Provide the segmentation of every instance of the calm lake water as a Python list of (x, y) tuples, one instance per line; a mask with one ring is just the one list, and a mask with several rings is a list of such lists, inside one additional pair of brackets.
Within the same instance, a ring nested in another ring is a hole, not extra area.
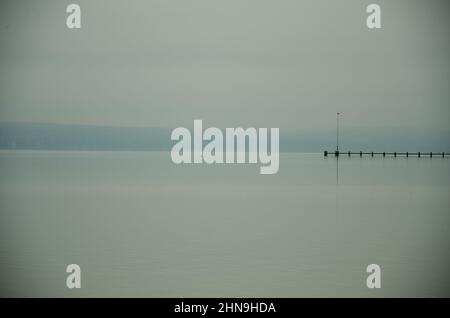
[[(259, 175), (259, 165), (174, 165), (167, 152), (0, 151), (0, 290), (2, 296), (127, 297), (309, 297), (450, 296), (450, 160), (439, 158), (340, 158), (324, 158), (322, 154), (281, 153), (279, 174)], [(366, 287), (366, 266), (372, 263), (380, 264), (382, 271), (382, 289), (370, 290)], [(66, 287), (66, 266), (72, 263), (80, 264), (82, 272), (82, 289), (70, 290)]]

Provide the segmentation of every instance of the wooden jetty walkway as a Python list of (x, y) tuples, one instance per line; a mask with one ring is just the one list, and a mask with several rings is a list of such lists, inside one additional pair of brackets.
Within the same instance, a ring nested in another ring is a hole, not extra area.
[(440, 158), (450, 157), (450, 153), (442, 152), (364, 152), (362, 151), (358, 152), (346, 151), (348, 152), (332, 151), (324, 151), (324, 156), (326, 157), (330, 155), (334, 155), (336, 157), (342, 156), (346, 156), (350, 157), (355, 155), (360, 157), (367, 156), (372, 156), (370, 157), (378, 156), (387, 157), (385, 156), (396, 157), (419, 157), (417, 158), (426, 157), (433, 158), (433, 157), (437, 158), (442, 157)]

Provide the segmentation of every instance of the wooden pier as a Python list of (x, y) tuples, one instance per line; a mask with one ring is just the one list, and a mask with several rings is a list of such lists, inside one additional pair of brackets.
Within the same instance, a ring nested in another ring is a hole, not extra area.
[(350, 157), (353, 156), (357, 156), (361, 157), (365, 156), (376, 157), (374, 156), (391, 157), (415, 157), (420, 158), (424, 157), (433, 158), (441, 158), (450, 157), (450, 153), (442, 152), (364, 152), (362, 151), (358, 152), (346, 151), (348, 152), (332, 151), (324, 151), (324, 157), (328, 157), (329, 155), (337, 157), (342, 156), (346, 156)]

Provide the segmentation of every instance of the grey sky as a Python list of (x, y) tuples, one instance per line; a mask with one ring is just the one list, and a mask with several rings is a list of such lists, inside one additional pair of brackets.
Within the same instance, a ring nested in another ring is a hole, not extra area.
[[(239, 125), (291, 129), (301, 129), (334, 127), (336, 111), (344, 112), (343, 125), (350, 128), (366, 127), (377, 128), (392, 126), (415, 130), (440, 131), (448, 126), (450, 116), (449, 101), (450, 63), (448, 4), (444, 1), (359, 1), (238, 0), (84, 1), (2, 1), (0, 7), (0, 121), (21, 121), (135, 126), (192, 126), (193, 119), (201, 118), (207, 126), (232, 127)], [(80, 4), (82, 11), (82, 30), (67, 30), (65, 7), (72, 2)], [(377, 2), (382, 8), (382, 29), (373, 31), (366, 28), (366, 5)]]

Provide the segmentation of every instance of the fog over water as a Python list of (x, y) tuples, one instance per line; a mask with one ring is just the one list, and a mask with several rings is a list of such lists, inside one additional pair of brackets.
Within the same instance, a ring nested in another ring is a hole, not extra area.
[[(371, 30), (366, 27), (366, 7), (373, 0), (230, 0), (222, 1), (200, 0), (76, 0), (81, 8), (82, 29), (66, 28), (66, 7), (72, 1), (48, 0), (0, 1), (0, 296), (79, 297), (99, 296), (188, 297), (364, 297), (411, 297), (450, 296), (449, 254), (450, 206), (450, 158), (324, 157), (323, 150), (333, 151), (336, 146), (336, 113), (340, 112), (340, 151), (450, 152), (450, 71), (449, 2), (445, 0), (380, 0), (382, 29)], [(279, 173), (261, 176), (258, 164), (173, 164), (170, 155), (172, 130), (178, 127), (193, 128), (194, 119), (202, 120), (205, 128), (280, 128)], [(67, 264), (80, 264), (82, 271), (82, 288), (71, 290), (66, 287)], [(375, 263), (382, 268), (382, 289), (366, 288), (366, 266)]]
[(431, 0), (377, 1), (382, 9), (382, 28), (374, 31), (366, 27), (366, 6), (372, 1), (286, 0), (233, 0), (225, 1), (191, 0), (152, 1), (136, 0), (129, 2), (115, 0), (77, 1), (82, 10), (82, 29), (70, 31), (65, 25), (67, 1), (44, 0), (40, 1), (2, 1), (0, 15), (0, 121), (159, 127), (191, 126), (194, 119), (203, 119), (208, 125), (218, 127), (278, 127), (283, 131), (298, 130), (310, 135), (335, 127), (335, 113), (342, 112), (342, 127), (359, 132), (369, 129), (377, 133), (387, 130), (417, 138), (425, 134), (437, 139), (444, 129), (448, 134), (450, 64), (448, 5), (447, 1)]

